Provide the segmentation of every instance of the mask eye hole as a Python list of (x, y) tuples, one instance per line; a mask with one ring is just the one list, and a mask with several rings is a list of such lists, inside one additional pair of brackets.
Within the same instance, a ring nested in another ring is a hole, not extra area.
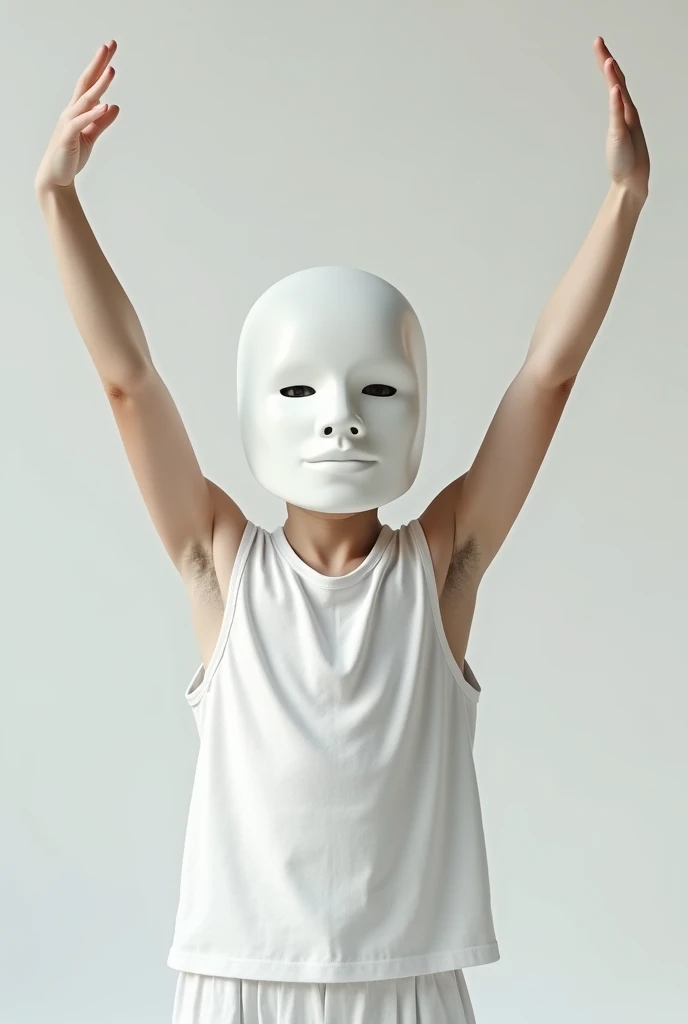
[(372, 384), (363, 388), (363, 393), (381, 397), (387, 397), (395, 394), (397, 389), (391, 386), (383, 384)]
[(286, 397), (305, 397), (314, 394), (315, 390), (311, 387), (306, 385), (295, 385), (286, 387), (280, 389), (281, 394)]

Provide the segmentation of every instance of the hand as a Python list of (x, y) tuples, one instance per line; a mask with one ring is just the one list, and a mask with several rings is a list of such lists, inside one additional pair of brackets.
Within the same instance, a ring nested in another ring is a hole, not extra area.
[(650, 164), (649, 156), (637, 109), (632, 101), (625, 82), (625, 77), (614, 60), (602, 37), (598, 36), (594, 41), (593, 46), (599, 66), (603, 73), (609, 87), (609, 125), (606, 143), (606, 155), (608, 168), (613, 182), (626, 188), (644, 201), (648, 196)]
[(120, 107), (100, 103), (100, 98), (111, 83), (114, 76), (114, 68), (108, 65), (118, 45), (113, 39), (109, 45), (100, 47), (92, 61), (78, 79), (70, 104), (60, 114), (55, 130), (36, 174), (35, 183), (36, 190), (70, 186), (89, 158), (94, 142), (115, 119)]

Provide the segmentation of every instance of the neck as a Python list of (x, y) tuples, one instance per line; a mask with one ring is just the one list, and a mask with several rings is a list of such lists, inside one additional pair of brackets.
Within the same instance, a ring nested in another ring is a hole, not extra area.
[(353, 570), (367, 555), (374, 545), (382, 527), (378, 517), (378, 509), (373, 509), (355, 513), (328, 513), (309, 510), (287, 503), (287, 518), (283, 526), (284, 534), (289, 543), (303, 561), (325, 575), (343, 575)]

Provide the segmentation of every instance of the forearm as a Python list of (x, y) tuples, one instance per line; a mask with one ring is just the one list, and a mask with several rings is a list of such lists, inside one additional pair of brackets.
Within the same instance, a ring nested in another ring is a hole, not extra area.
[(107, 386), (127, 387), (146, 368), (152, 364), (151, 355), (138, 316), (108, 262), (89, 224), (74, 187), (45, 189), (36, 188), (36, 194), (45, 219), (66, 297), (75, 322), (102, 382)]
[(537, 322), (526, 359), (547, 383), (555, 386), (573, 378), (579, 371), (606, 314), (616, 287), (644, 201), (622, 187), (611, 185), (593, 226), (573, 262), (556, 288)]

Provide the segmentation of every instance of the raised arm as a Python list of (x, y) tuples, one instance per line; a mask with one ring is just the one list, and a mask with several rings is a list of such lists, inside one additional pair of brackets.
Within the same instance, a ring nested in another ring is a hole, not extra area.
[(224, 530), (240, 536), (246, 521), (240, 509), (223, 491), (204, 477), (174, 401), (153, 364), (146, 338), (136, 313), (95, 238), (76, 193), (74, 178), (86, 163), (96, 138), (115, 120), (120, 108), (100, 103), (100, 98), (111, 82), (115, 71), (109, 64), (117, 46), (115, 42), (101, 48), (79, 79), (69, 104), (62, 113), (36, 175), (35, 190), (45, 220), (69, 307), (96, 369), (114, 415), (133, 473), (154, 525), (169, 556), (182, 574), (210, 555), (216, 513), (221, 510)]
[(523, 365), (505, 392), (470, 469), (441, 492), (420, 518), (427, 521), (427, 532), (453, 534), (454, 551), (470, 550), (472, 564), (478, 577), (485, 571), (507, 536), (535, 480), (580, 369), (604, 319), (616, 287), (640, 212), (648, 195), (649, 157), (637, 110), (631, 100), (625, 80), (600, 36), (593, 43), (598, 62), (607, 82), (609, 104), (609, 124), (606, 152), (611, 180), (609, 190), (588, 236), (539, 318)]

